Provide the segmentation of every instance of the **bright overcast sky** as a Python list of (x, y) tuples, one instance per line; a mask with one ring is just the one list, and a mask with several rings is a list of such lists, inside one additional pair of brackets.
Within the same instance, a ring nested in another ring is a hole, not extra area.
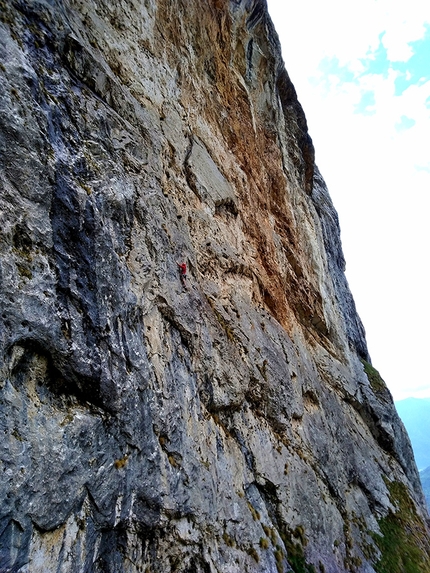
[(428, 3), (423, 0), (409, 0), (405, 3), (388, 0), (302, 0), (295, 2), (268, 0), (269, 10), (280, 38), (286, 67), (304, 109), (316, 151), (316, 161), (327, 183), (333, 201), (339, 213), (348, 280), (366, 330), (369, 350), (374, 367), (379, 370), (396, 400), (412, 396), (430, 396), (429, 360), (430, 356), (430, 256), (430, 12)]

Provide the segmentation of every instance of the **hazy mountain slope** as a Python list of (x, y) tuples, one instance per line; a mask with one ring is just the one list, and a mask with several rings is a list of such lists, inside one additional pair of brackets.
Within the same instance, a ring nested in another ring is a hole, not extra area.
[(430, 508), (430, 467), (427, 467), (427, 468), (421, 471), (420, 474), (422, 484), (428, 508)]
[(430, 465), (430, 398), (421, 399), (415, 398), (408, 398), (395, 403), (398, 412), (408, 432), (413, 448), (417, 465), (420, 470), (424, 469)]

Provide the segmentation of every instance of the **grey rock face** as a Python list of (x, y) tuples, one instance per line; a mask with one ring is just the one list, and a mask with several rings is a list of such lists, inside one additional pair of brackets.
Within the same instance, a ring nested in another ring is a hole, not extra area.
[[(346, 282), (337, 216), (315, 163), (305, 118), (281, 59), (279, 44), (264, 1), (125, 0), (113, 3), (90, 0), (12, 0), (0, 3), (1, 305), (0, 355), (1, 365), (0, 571), (19, 573), (255, 572), (310, 571), (371, 573), (383, 560), (381, 519), (401, 515), (389, 484), (404, 484), (414, 520), (415, 542), (424, 571), (430, 571), (427, 516), (411, 448), (388, 391), (370, 368), (364, 333)], [(177, 264), (185, 261), (189, 267), (184, 285)]]

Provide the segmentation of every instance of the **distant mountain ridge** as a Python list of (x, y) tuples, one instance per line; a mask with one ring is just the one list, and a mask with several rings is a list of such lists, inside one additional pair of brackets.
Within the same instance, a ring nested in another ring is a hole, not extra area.
[(420, 472), (420, 475), (424, 493), (428, 508), (429, 508), (430, 511), (430, 466)]
[(408, 432), (413, 448), (417, 465), (419, 470), (424, 470), (430, 466), (430, 398), (409, 398), (395, 402), (396, 409)]

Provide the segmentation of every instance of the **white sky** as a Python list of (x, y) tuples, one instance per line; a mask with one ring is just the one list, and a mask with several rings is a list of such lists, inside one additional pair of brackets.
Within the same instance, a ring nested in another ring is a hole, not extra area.
[(408, 0), (407, 4), (388, 0), (302, 0), (295, 2), (268, 0), (269, 10), (280, 38), (286, 67), (305, 112), (316, 152), (316, 161), (327, 184), (340, 219), (347, 278), (366, 331), (369, 350), (374, 367), (378, 369), (397, 401), (410, 396), (430, 397), (429, 351), (430, 343), (430, 279), (429, 265), (430, 229), (430, 12), (426, 1)]

